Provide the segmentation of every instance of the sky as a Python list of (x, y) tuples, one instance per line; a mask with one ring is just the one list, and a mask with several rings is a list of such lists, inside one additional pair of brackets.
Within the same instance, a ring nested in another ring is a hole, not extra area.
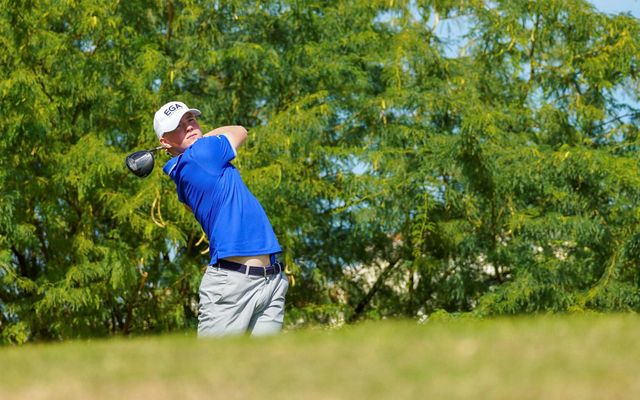
[(616, 14), (624, 12), (629, 12), (636, 17), (640, 18), (640, 0), (588, 0), (588, 2), (595, 6), (599, 11), (607, 13)]

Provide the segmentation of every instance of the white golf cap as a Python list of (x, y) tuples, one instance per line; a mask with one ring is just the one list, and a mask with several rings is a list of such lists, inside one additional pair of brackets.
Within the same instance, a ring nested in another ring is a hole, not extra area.
[(179, 125), (181, 119), (187, 112), (191, 112), (194, 116), (198, 116), (202, 113), (197, 109), (189, 108), (186, 104), (178, 101), (172, 101), (162, 106), (155, 114), (154, 119), (154, 130), (159, 140), (165, 133), (175, 130)]

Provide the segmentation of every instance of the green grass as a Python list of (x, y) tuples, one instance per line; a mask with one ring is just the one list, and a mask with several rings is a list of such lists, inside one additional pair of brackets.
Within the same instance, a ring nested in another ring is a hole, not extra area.
[(372, 322), (331, 331), (317, 330), (292, 331), (275, 337), (257, 339), (242, 337), (208, 340), (199, 340), (189, 335), (42, 344), (0, 348), (0, 399), (318, 399), (640, 399), (638, 332), (640, 328), (640, 318), (630, 314), (510, 318), (487, 320), (429, 322), (423, 325), (407, 321)]

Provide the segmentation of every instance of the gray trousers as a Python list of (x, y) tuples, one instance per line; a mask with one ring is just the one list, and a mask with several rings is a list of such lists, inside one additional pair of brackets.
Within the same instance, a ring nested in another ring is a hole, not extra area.
[(285, 298), (289, 285), (288, 280), (284, 273), (265, 276), (256, 276), (228, 270), (215, 266), (209, 265), (206, 270), (202, 279), (199, 290), (199, 308), (198, 337), (204, 337), (234, 335), (248, 333), (254, 336), (270, 335), (280, 332), (283, 326)]

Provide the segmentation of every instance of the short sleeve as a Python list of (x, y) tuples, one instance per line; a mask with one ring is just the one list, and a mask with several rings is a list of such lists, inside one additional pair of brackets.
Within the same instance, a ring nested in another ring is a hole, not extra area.
[(215, 136), (208, 136), (200, 139), (192, 145), (193, 158), (203, 167), (208, 170), (219, 170), (236, 157), (236, 152), (227, 137), (223, 135), (219, 135)]

